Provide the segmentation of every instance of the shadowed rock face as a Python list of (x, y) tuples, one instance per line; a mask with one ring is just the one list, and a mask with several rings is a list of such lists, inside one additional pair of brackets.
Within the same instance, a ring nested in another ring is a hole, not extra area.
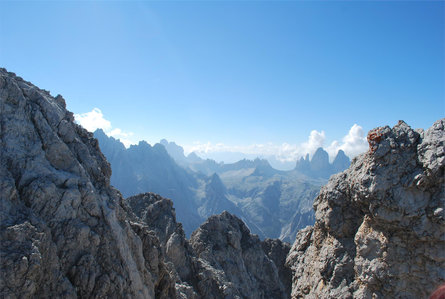
[(174, 267), (170, 270), (176, 272), (180, 279), (186, 283), (191, 284), (193, 274), (191, 265), (192, 253), (181, 224), (176, 222), (176, 214), (171, 200), (163, 198), (153, 193), (144, 193), (129, 198), (125, 200), (139, 218), (141, 223), (148, 226), (158, 236), (163, 253), (167, 261), (173, 263)]
[(259, 238), (255, 235), (251, 235), (248, 229), (240, 219), (224, 211), (222, 214), (211, 217), (192, 234), (190, 242), (194, 252), (200, 264), (198, 288), (204, 298), (288, 298), (284, 286), (279, 277), (279, 272), (276, 265), (264, 252)]
[(289, 252), (291, 247), (289, 243), (283, 242), (278, 239), (267, 239), (261, 242), (262, 247), (267, 256), (272, 260), (277, 267), (279, 276), (282, 283), (285, 289), (286, 294), (291, 294), (292, 279), (291, 270), (286, 264), (286, 258)]
[(287, 264), (293, 271), (292, 298), (310, 297), (331, 298), (425, 298), (439, 285), (445, 281), (445, 260), (444, 256), (445, 240), (445, 217), (444, 213), (445, 199), (444, 189), (445, 137), (444, 131), (445, 119), (440, 119), (429, 130), (413, 130), (401, 120), (393, 129), (387, 126), (376, 129), (380, 138), (372, 140), (372, 147), (370, 151), (353, 160), (348, 170), (332, 177), (327, 185), (323, 187), (314, 204), (316, 219), (315, 227), (309, 227), (299, 232), (287, 259)]
[[(174, 283), (163, 264), (159, 247), (142, 245), (147, 244), (153, 245), (158, 242), (156, 236), (143, 227), (136, 232), (127, 220), (127, 213), (123, 206), (121, 194), (109, 185), (111, 170), (91, 133), (73, 123), (73, 115), (65, 109), (65, 102), (61, 96), (55, 97), (3, 69), (0, 69), (1, 147), (0, 208), (0, 261), (1, 273), (8, 275), (0, 275), (0, 297), (18, 298), (45, 297), (105, 297), (126, 296), (136, 298), (154, 298), (155, 294), (167, 298), (175, 295)], [(150, 257), (155, 257), (160, 261), (155, 265)]]

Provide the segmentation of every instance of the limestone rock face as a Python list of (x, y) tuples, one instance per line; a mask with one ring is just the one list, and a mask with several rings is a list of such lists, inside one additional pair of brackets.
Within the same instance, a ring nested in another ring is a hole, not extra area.
[(251, 235), (248, 229), (240, 219), (224, 211), (222, 214), (211, 217), (192, 234), (190, 242), (199, 263), (198, 288), (203, 298), (287, 298), (284, 287), (279, 277), (278, 269), (272, 260), (262, 250), (260, 239), (255, 235)]
[(99, 150), (97, 140), (88, 132), (73, 122), (73, 115), (65, 109), (65, 100), (60, 96), (53, 97), (46, 91), (40, 89), (4, 69), (0, 69), (0, 124), (1, 128), (0, 203), (0, 298), (40, 298), (111, 297), (150, 298), (158, 297), (169, 298), (175, 295), (174, 283), (165, 266), (157, 237), (144, 227), (131, 224), (119, 192), (109, 185), (111, 171), (108, 163)]
[(293, 270), (292, 298), (426, 298), (439, 285), (445, 282), (445, 216), (444, 212), (445, 200), (444, 187), (445, 137), (444, 131), (445, 119), (441, 119), (426, 131), (420, 130), (415, 131), (402, 121), (392, 128), (387, 126), (374, 129), (368, 136), (370, 150), (352, 161), (351, 166), (344, 172), (333, 176), (317, 197), (314, 204), (316, 224), (299, 232), (287, 259), (287, 264)]
[(166, 260), (171, 264), (171, 271), (176, 272), (179, 278), (182, 282), (191, 283), (193, 274), (192, 269), (192, 264), (193, 254), (190, 247), (181, 224), (176, 222), (176, 216), (172, 201), (162, 197), (153, 193), (144, 193), (128, 198), (126, 201), (131, 208), (140, 219), (140, 222), (148, 226), (150, 230), (154, 231), (158, 237)]
[(186, 240), (182, 225), (177, 223), (172, 201), (151, 193), (147, 193), (131, 197), (126, 200), (129, 206), (139, 218), (137, 222), (142, 223), (159, 236), (160, 244), (169, 270), (176, 279), (177, 298), (290, 298), (290, 269), (284, 265), (290, 245), (279, 240), (268, 239), (261, 243), (256, 235), (251, 235), (244, 223), (238, 218), (226, 212), (211, 217), (194, 232), (190, 241)]

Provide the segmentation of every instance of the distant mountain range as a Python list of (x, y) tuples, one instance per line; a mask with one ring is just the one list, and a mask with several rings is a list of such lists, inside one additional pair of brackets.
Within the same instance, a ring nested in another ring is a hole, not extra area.
[(306, 157), (299, 160), (296, 165), (295, 170), (304, 174), (310, 177), (319, 178), (323, 178), (328, 179), (332, 174), (340, 172), (348, 168), (350, 164), (350, 160), (345, 154), (342, 150), (339, 150), (332, 164), (329, 163), (329, 158), (328, 153), (321, 148), (318, 148), (313, 156), (311, 160), (309, 160), (309, 155), (306, 155)]
[(225, 210), (240, 217), (247, 225), (253, 233), (257, 234), (262, 238), (279, 238), (288, 242), (294, 239), (298, 230), (314, 223), (315, 219), (312, 207), (313, 200), (317, 195), (321, 186), (325, 184), (330, 175), (343, 170), (349, 166), (350, 160), (341, 150), (331, 165), (327, 152), (320, 147), (311, 159), (307, 156), (298, 161), (294, 169), (289, 171), (282, 171), (274, 169), (267, 160), (261, 159), (248, 160), (244, 159), (235, 163), (227, 164), (209, 159), (202, 159), (194, 153), (185, 156), (183, 148), (175, 143), (163, 139), (160, 143), (153, 146), (143, 141), (126, 149), (120, 141), (108, 136), (100, 129), (93, 133), (98, 140), (103, 153), (112, 166), (111, 184), (120, 190), (125, 198), (144, 192), (154, 192), (173, 200), (178, 220), (183, 224), (186, 234), (190, 235), (209, 216), (221, 213)]

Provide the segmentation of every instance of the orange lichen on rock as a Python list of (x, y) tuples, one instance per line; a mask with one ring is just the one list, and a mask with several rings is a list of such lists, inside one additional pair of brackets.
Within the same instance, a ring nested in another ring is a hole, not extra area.
[(370, 131), (369, 132), (367, 136), (368, 144), (369, 142), (370, 152), (372, 153), (376, 151), (381, 140), (383, 134), (381, 130), (381, 128), (377, 128)]

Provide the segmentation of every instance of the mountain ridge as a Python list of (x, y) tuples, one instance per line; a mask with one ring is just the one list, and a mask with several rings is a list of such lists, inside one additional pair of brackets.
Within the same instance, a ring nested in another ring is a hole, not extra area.
[[(261, 239), (270, 238), (280, 238), (285, 241), (290, 242), (295, 237), (297, 230), (313, 224), (314, 218), (312, 208), (312, 202), (322, 184), (326, 182), (325, 178), (309, 177), (295, 170), (287, 171), (275, 170), (266, 159), (256, 159), (252, 160), (244, 159), (232, 164), (217, 163), (211, 160), (204, 160), (200, 159), (198, 164), (186, 164), (183, 149), (175, 143), (162, 140), (163, 144), (174, 149), (172, 155), (179, 155), (182, 162), (177, 162), (171, 155), (169, 159), (158, 156), (150, 158), (152, 154), (151, 146), (145, 145), (145, 154), (147, 161), (143, 162), (144, 156), (134, 156), (130, 158), (141, 145), (133, 145), (122, 154), (122, 144), (115, 150), (109, 149), (107, 136), (98, 131), (96, 135), (100, 144), (105, 144), (103, 151), (105, 155), (110, 161), (113, 171), (111, 178), (111, 183), (123, 192), (124, 196), (133, 195), (140, 192), (152, 191), (173, 200), (178, 208), (178, 220), (183, 223), (187, 237), (198, 227), (201, 221), (214, 214), (218, 214), (226, 210), (240, 217), (248, 226), (252, 232), (259, 235)], [(215, 196), (216, 192), (212, 192), (208, 185), (210, 179), (216, 173), (224, 186), (224, 192)], [(168, 193), (166, 187), (168, 182), (173, 182), (183, 188), (180, 194)], [(280, 197), (272, 197), (273, 193), (268, 192), (272, 186), (279, 189)], [(193, 210), (193, 214), (181, 208), (187, 201), (191, 204), (186, 207)], [(158, 185), (150, 184), (148, 180), (155, 176), (158, 180)], [(150, 167), (150, 162), (155, 160), (158, 166)], [(114, 152), (119, 152), (121, 156), (116, 158)], [(194, 222), (190, 222), (188, 218), (193, 215)], [(265, 200), (274, 204), (264, 205)], [(122, 166), (122, 160), (130, 164)], [(196, 165), (205, 167), (196, 170)], [(164, 168), (172, 169), (167, 174)], [(137, 174), (123, 171), (137, 171)], [(166, 167), (161, 167), (162, 163), (166, 163)], [(135, 166), (132, 161), (139, 161)], [(327, 155), (321, 148), (319, 151)], [(328, 171), (332, 171), (330, 163)], [(153, 148), (161, 145), (156, 143)]]
[[(177, 224), (172, 202), (155, 194), (140, 194), (125, 201), (120, 192), (110, 185), (111, 168), (92, 133), (74, 123), (73, 113), (67, 111), (64, 99), (60, 96), (54, 97), (4, 69), (0, 69), (1, 145), (0, 208), (0, 296), (6, 298), (117, 298), (195, 298), (248, 297), (267, 298), (271, 294), (278, 298), (289, 299), (289, 291), (281, 283), (278, 271), (285, 264), (277, 265), (265, 253), (257, 236), (252, 235), (240, 219), (226, 212), (212, 217), (211, 222), (219, 224), (215, 227), (209, 227), (205, 223), (199, 227), (191, 241), (186, 240), (182, 225)], [(142, 143), (133, 149), (155, 150), (156, 154), (166, 154), (165, 149)], [(249, 251), (239, 247), (229, 251), (228, 244), (247, 242), (253, 246)], [(212, 242), (220, 242), (218, 252)], [(238, 274), (228, 269), (244, 269)], [(212, 262), (223, 260), (232, 263), (226, 264)], [(135, 200), (138, 205), (131, 207)]]
[[(157, 298), (299, 298), (303, 297), (342, 298), (425, 298), (445, 282), (443, 250), (445, 243), (445, 118), (437, 121), (427, 130), (414, 130), (402, 121), (392, 128), (385, 126), (370, 131), (368, 135), (369, 151), (353, 159), (348, 169), (330, 178), (315, 200), (315, 224), (299, 231), (292, 248), (277, 239), (260, 241), (238, 217), (225, 212), (209, 217), (187, 240), (181, 224), (177, 222), (173, 201), (152, 193), (142, 193), (124, 200), (121, 193), (110, 185), (111, 168), (93, 135), (74, 122), (73, 114), (66, 110), (65, 100), (59, 95), (55, 97), (0, 67), (0, 123), (1, 127), (0, 194), (0, 296), (7, 298), (81, 298), (98, 297)], [(260, 196), (266, 192), (273, 197), (293, 189), (277, 189), (285, 180), (279, 177), (268, 178), (248, 174), (242, 184), (248, 184), (260, 180), (268, 180), (266, 189), (244, 188), (254, 200), (274, 210), (275, 202)], [(222, 192), (221, 181), (215, 173), (208, 185)], [(165, 154), (165, 150), (156, 148), (156, 153)], [(146, 143), (139, 148), (152, 149)]]

